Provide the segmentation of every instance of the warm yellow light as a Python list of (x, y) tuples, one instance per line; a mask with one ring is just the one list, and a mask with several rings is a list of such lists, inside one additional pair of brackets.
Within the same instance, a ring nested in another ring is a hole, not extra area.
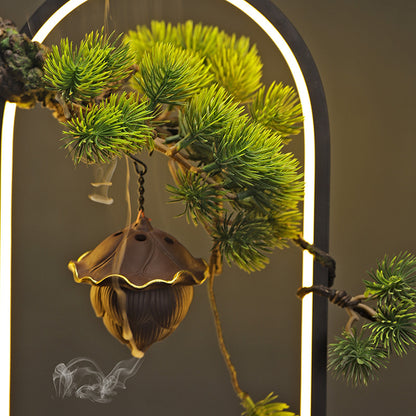
[[(11, 249), (12, 199), (13, 148), (13, 135), (16, 105), (8, 102), (6, 102), (4, 109), (1, 136), (1, 198), (0, 202), (1, 206), (0, 217), (1, 226), (0, 233), (1, 237), (0, 250), (0, 333), (3, 337), (0, 359), (0, 414), (5, 416), (10, 414), (10, 369), (11, 363), (10, 359), (11, 355), (10, 343), (11, 327)], [(70, 0), (61, 7), (46, 21), (35, 35), (32, 40), (42, 42), (46, 37), (61, 20), (79, 6), (88, 0)]]
[[(268, 19), (252, 6), (244, 0), (225, 0), (242, 11), (259, 25), (273, 41), (282, 54), (288, 65), (294, 79), (301, 103), (304, 117), (304, 151), (305, 155), (304, 168), (305, 189), (304, 208), (303, 238), (312, 244), (314, 240), (315, 182), (315, 140), (312, 107), (305, 79), (294, 54), (283, 37)], [(301, 383), (300, 416), (310, 416), (311, 412), (312, 349), (312, 313), (313, 309), (312, 294), (303, 297), (302, 306), (301, 364)], [(309, 253), (303, 252), (303, 265), (302, 286), (309, 286), (313, 285), (313, 258)]]
[(10, 363), (11, 345), (10, 341), (11, 327), (11, 234), (11, 213), (12, 177), (13, 149), (9, 138), (13, 139), (14, 121), (16, 104), (6, 103), (4, 109), (2, 128), (1, 157), (1, 217), (0, 268), (0, 334), (6, 338), (2, 341), (0, 367), (0, 414), (9, 415), (10, 379)]

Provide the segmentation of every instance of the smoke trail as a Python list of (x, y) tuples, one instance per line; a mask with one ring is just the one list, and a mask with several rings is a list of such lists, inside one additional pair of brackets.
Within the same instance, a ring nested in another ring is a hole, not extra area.
[(55, 367), (52, 378), (57, 396), (61, 398), (68, 398), (72, 396), (82, 399), (87, 399), (94, 402), (101, 403), (109, 403), (117, 393), (117, 390), (126, 388), (125, 381), (135, 375), (140, 367), (142, 359), (133, 358), (118, 362), (107, 376), (106, 376), (93, 360), (83, 357), (73, 359), (66, 364), (60, 363)]

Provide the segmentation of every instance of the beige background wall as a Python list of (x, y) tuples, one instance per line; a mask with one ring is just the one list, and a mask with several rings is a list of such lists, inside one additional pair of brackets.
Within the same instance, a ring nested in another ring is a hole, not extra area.
[[(18, 111), (16, 127), (14, 208), (12, 415), (106, 415), (135, 413), (148, 416), (171, 415), (239, 415), (240, 411), (216, 345), (215, 335), (204, 287), (198, 288), (189, 315), (173, 335), (150, 349), (139, 372), (110, 404), (103, 405), (72, 399), (63, 401), (55, 398), (52, 382), (52, 371), (56, 364), (80, 356), (91, 357), (107, 372), (117, 361), (128, 358), (128, 351), (109, 335), (94, 315), (89, 304), (87, 288), (74, 283), (66, 267), (68, 260), (91, 248), (107, 235), (123, 226), (126, 220), (123, 198), (124, 164), (120, 163), (116, 173), (114, 195), (116, 202), (112, 207), (96, 206), (87, 199), (92, 172), (82, 166), (75, 170), (60, 145), (61, 128), (46, 110)], [(416, 7), (412, 1), (276, 0), (275, 2), (294, 24), (310, 49), (320, 72), (327, 97), (331, 131), (331, 223), (330, 250), (339, 265), (336, 286), (356, 294), (362, 292), (361, 280), (383, 254), (415, 249), (416, 164), (416, 143), (413, 130), (416, 86), (414, 78), (416, 63), (414, 55)], [(239, 374), (242, 387), (258, 399), (273, 391), (298, 411), (300, 305), (294, 294), (300, 283), (300, 254), (295, 247), (273, 254), (269, 267), (262, 273), (248, 275), (228, 267), (217, 283), (218, 300), (227, 343)], [(118, 31), (125, 31), (152, 18), (178, 21), (189, 19), (219, 26), (230, 32), (248, 35), (257, 43), (265, 63), (265, 82), (276, 79), (292, 83), (290, 75), (270, 42), (252, 22), (221, 0), (205, 1), (165, 0), (128, 2), (112, 0), (111, 5), (112, 25)], [(330, 377), (328, 389), (328, 416), (389, 415), (414, 416), (416, 403), (413, 372), (416, 367), (416, 354), (413, 350), (406, 359), (393, 359), (389, 368), (380, 373), (380, 379), (365, 390), (350, 388)], [(163, 159), (153, 156), (146, 180), (146, 209), (155, 226), (174, 234), (198, 256), (208, 257), (209, 244), (201, 231), (172, 216), (180, 212), (180, 207), (165, 203), (168, 197), (162, 190), (168, 176)], [(103, 22), (103, 0), (92, 0), (57, 28), (46, 43), (51, 44), (64, 35), (78, 41), (87, 30), (99, 28)], [(12, 18), (20, 27), (41, 2), (25, 0), (1, 1), (0, 16)], [(338, 334), (346, 320), (344, 312), (330, 306), (329, 340)], [(289, 147), (302, 160), (302, 143), (299, 137)]]

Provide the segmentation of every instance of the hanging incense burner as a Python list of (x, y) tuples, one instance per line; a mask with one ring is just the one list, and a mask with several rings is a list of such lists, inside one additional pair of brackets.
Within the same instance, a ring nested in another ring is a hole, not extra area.
[[(109, 236), (96, 247), (80, 256), (77, 261), (70, 261), (68, 267), (73, 272), (74, 280), (78, 283), (91, 284), (90, 299), (97, 317), (101, 317), (108, 331), (121, 342), (127, 345), (134, 356), (139, 357), (154, 343), (163, 339), (175, 330), (186, 315), (193, 297), (193, 286), (203, 283), (208, 274), (208, 266), (204, 260), (194, 258), (189, 252), (175, 237), (153, 227), (143, 211), (144, 175), (146, 171), (145, 164), (133, 157), (139, 180), (139, 211), (136, 221), (124, 229)], [(144, 170), (139, 170), (138, 163), (144, 165)]]

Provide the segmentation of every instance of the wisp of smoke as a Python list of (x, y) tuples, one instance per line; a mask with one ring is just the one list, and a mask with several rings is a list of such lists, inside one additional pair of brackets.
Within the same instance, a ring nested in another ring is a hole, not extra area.
[(107, 403), (111, 401), (113, 396), (117, 395), (117, 390), (126, 388), (125, 381), (135, 375), (140, 367), (143, 359), (132, 358), (118, 362), (107, 376), (106, 376), (93, 360), (83, 357), (73, 359), (66, 364), (60, 362), (55, 368), (53, 374), (53, 382), (57, 396), (61, 398), (68, 398), (72, 396), (82, 399), (87, 399), (94, 402), (101, 403)]

